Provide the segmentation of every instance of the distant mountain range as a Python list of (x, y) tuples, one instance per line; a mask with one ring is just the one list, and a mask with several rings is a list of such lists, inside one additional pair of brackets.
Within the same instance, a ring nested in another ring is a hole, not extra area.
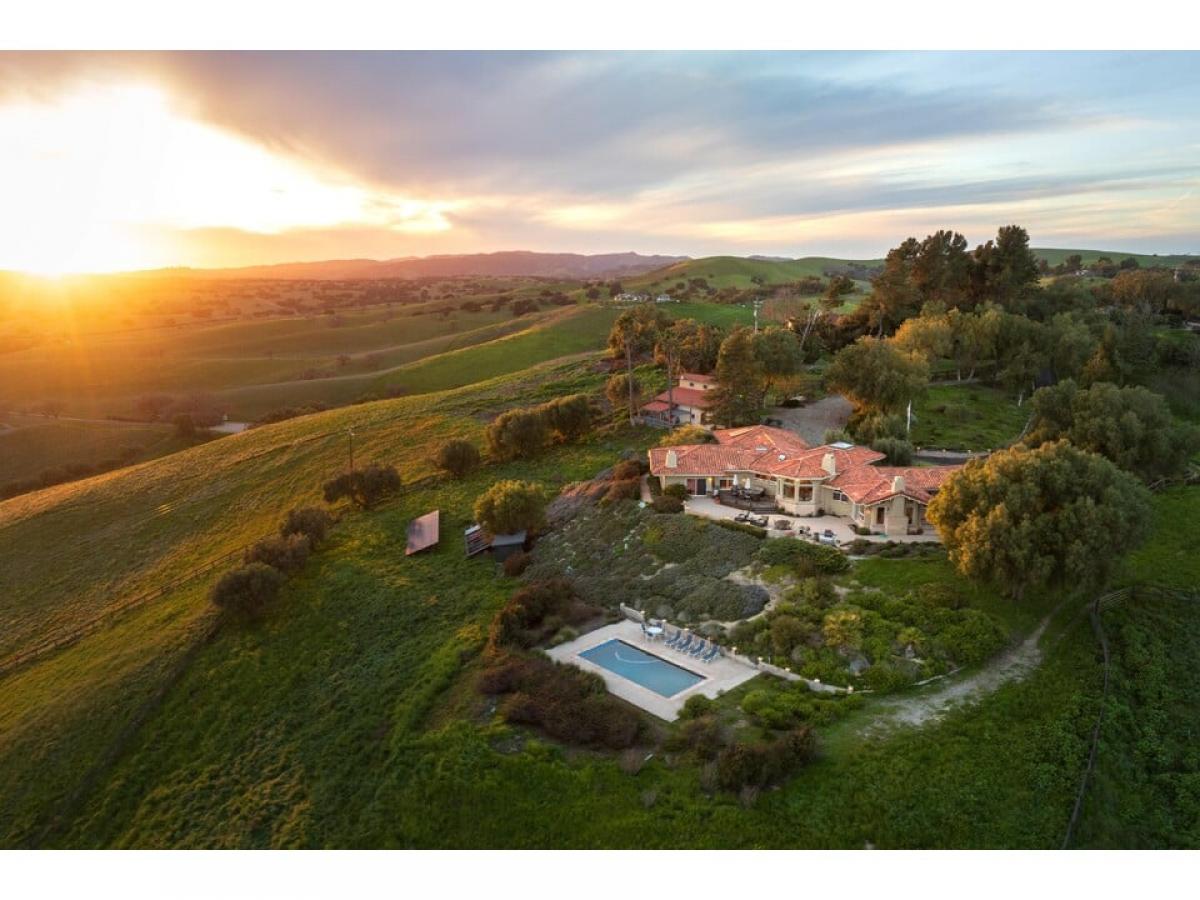
[(512, 277), (521, 276), (572, 279), (621, 277), (641, 274), (689, 259), (681, 256), (647, 255), (634, 252), (590, 255), (567, 253), (543, 253), (528, 251), (509, 251), (496, 253), (394, 258), (386, 260), (356, 259), (289, 263), (222, 269), (181, 269), (159, 270), (143, 274), (167, 274), (216, 279), (238, 279), (337, 280), (474, 276)]

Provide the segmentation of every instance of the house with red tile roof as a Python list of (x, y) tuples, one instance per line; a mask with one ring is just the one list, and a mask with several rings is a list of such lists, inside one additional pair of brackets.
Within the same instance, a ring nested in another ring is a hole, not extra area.
[(835, 515), (849, 517), (856, 526), (887, 535), (919, 533), (932, 528), (924, 514), (929, 501), (948, 477), (960, 467), (893, 467), (877, 465), (885, 456), (869, 448), (839, 442), (811, 448), (796, 434), (766, 425), (714, 430), (715, 443), (653, 448), (649, 450), (651, 476), (659, 479), (660, 485), (681, 484), (694, 496), (714, 495), (717, 500), (736, 504), (741, 497), (753, 496), (787, 514), (801, 516)]
[(643, 423), (664, 427), (688, 424), (708, 426), (707, 410), (711, 404), (711, 392), (718, 386), (714, 376), (696, 373), (681, 373), (672, 392), (664, 391), (640, 408)]

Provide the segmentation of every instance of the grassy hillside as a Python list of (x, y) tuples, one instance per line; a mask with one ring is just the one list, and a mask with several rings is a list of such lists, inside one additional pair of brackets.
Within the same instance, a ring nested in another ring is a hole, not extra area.
[(172, 453), (189, 446), (191, 442), (178, 438), (171, 425), (149, 425), (113, 422), (59, 420), (0, 413), (0, 483), (32, 478), (47, 469), (79, 463), (95, 463), (119, 456), (124, 449), (137, 450), (131, 457), (137, 461), (143, 461)]
[(981, 451), (1007, 446), (1021, 433), (1031, 412), (1029, 406), (1019, 407), (1008, 392), (983, 384), (933, 384), (913, 405), (914, 418), (911, 439), (915, 446), (924, 448)]
[[(548, 310), (517, 318), (508, 310), (415, 315), (411, 309), (397, 313), (378, 309), (327, 316), (250, 320), (179, 329), (149, 329), (57, 340), (45, 339), (25, 349), (0, 354), (0, 408), (18, 409), (45, 400), (59, 400), (67, 414), (94, 417), (132, 413), (138, 396), (163, 393), (181, 395), (204, 391), (225, 402), (233, 418), (252, 417), (276, 406), (324, 402), (348, 402), (364, 392), (363, 385), (377, 378), (381, 372), (450, 350), (491, 341), (561, 317), (564, 310)], [(273, 407), (254, 403), (253, 389), (260, 386)]]
[(1178, 266), (1191, 259), (1200, 258), (1194, 255), (1175, 255), (1143, 254), (1118, 251), (1067, 249), (1033, 248), (1033, 253), (1039, 258), (1045, 259), (1049, 265), (1056, 266), (1065, 261), (1068, 256), (1080, 255), (1085, 265), (1105, 257), (1117, 263), (1132, 256), (1142, 267), (1159, 266)]
[[(826, 752), (778, 791), (767, 791), (746, 809), (731, 795), (705, 793), (697, 766), (654, 758), (634, 776), (610, 756), (564, 750), (498, 722), (471, 690), (475, 659), (490, 618), (513, 586), (484, 559), (465, 559), (458, 538), (474, 497), (497, 477), (532, 478), (552, 489), (594, 472), (658, 435), (623, 431), (407, 494), (376, 512), (345, 514), (329, 544), (288, 587), (263, 625), (210, 634), (204, 580), (115, 620), (113, 625), (7, 678), (0, 696), (0, 845), (153, 847), (530, 846), (687, 847), (1054, 847), (1061, 841), (1087, 752), (1101, 685), (1093, 636), (1084, 619), (1066, 614), (1043, 643), (1048, 657), (1031, 676), (925, 726), (863, 736), (873, 714), (870, 699), (846, 720), (820, 728)], [(409, 479), (426, 473), (429, 447), (448, 434), (477, 435), (489, 410), (599, 382), (577, 366), (548, 365), (479, 386), (320, 414), (216, 442), (104, 479), (0, 506), (0, 538), (18, 542), (17, 560), (39, 547), (24, 532), (41, 532), (41, 568), (64, 567), (74, 584), (6, 608), (7, 624), (32, 638), (45, 616), (86, 618), (83, 597), (101, 598), (105, 582), (122, 573), (129, 582), (186, 565), (174, 544), (219, 550), (269, 528), (287, 505), (314, 498), (317, 483), (344, 459), (343, 427), (355, 424), (361, 455), (396, 462)], [(854, 579), (896, 590), (956, 578), (943, 561), (871, 559), (858, 564)], [(434, 507), (443, 511), (442, 544), (431, 553), (405, 559), (401, 549), (407, 520)], [(968, 603), (998, 610), (1026, 630), (1042, 610), (1012, 609), (989, 589), (971, 589)], [(128, 496), (158, 514), (150, 526), (120, 520)], [(1119, 803), (1153, 803), (1151, 788), (1136, 781)], [(52, 553), (48, 534), (87, 555)], [(15, 584), (48, 580), (29, 567)], [(1113, 733), (1122, 753), (1134, 746)], [(94, 536), (96, 521), (113, 523)]]

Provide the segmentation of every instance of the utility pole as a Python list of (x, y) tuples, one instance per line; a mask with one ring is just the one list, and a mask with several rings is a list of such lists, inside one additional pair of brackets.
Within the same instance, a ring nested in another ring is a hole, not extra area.
[(754, 333), (758, 334), (758, 318), (759, 310), (762, 304), (763, 300), (754, 300), (752, 302), (754, 319)]

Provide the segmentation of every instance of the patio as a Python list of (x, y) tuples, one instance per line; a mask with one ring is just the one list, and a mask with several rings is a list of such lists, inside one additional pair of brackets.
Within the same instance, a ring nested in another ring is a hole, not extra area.
[[(546, 650), (550, 658), (600, 675), (610, 693), (666, 721), (674, 721), (687, 699), (697, 693), (712, 699), (760, 674), (758, 670), (736, 659), (721, 656), (706, 665), (664, 646), (661, 640), (647, 640), (639, 624), (626, 618), (619, 622), (587, 633), (574, 640)], [(618, 639), (669, 662), (704, 676), (704, 680), (670, 697), (665, 697), (622, 676), (582, 658), (580, 654), (614, 639)]]
[[(859, 535), (854, 532), (849, 518), (828, 515), (808, 517), (790, 515), (782, 513), (763, 513), (770, 518), (769, 537), (799, 537), (801, 528), (808, 528), (813, 535), (831, 530), (840, 545), (860, 538), (880, 542), (894, 541), (900, 543), (937, 543), (940, 539), (932, 529), (923, 535)], [(714, 498), (705, 496), (691, 496), (684, 502), (684, 511), (690, 514), (713, 519), (733, 520), (743, 512), (716, 502)], [(774, 526), (778, 520), (788, 520), (789, 529), (778, 529)]]

